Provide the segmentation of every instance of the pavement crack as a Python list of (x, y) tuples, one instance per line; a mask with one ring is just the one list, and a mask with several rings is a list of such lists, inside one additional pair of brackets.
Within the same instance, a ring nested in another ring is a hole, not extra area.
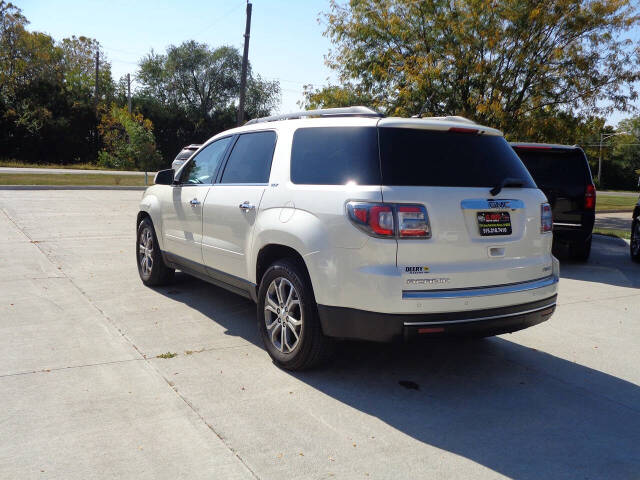
[(12, 377), (19, 376), (30, 375), (42, 373), (46, 373), (65, 370), (72, 369), (90, 367), (123, 363), (145, 360), (142, 358), (133, 358), (131, 359), (116, 360), (101, 362), (60, 367), (47, 368), (36, 370), (32, 370), (28, 371), (11, 373), (5, 374), (0, 374), (0, 378)]

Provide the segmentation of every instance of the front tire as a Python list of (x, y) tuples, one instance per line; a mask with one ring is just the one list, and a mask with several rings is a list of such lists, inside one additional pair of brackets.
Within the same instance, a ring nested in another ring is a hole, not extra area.
[(139, 224), (137, 230), (136, 257), (139, 275), (143, 283), (147, 286), (156, 286), (165, 285), (171, 282), (174, 277), (175, 270), (166, 266), (162, 257), (152, 221), (149, 217), (145, 217)]
[(284, 259), (276, 262), (268, 268), (261, 280), (258, 295), (257, 317), (259, 330), (266, 348), (274, 363), (280, 367), (289, 370), (302, 370), (311, 368), (319, 364), (329, 356), (332, 343), (322, 332), (314, 296), (308, 276), (302, 266), (294, 259)]
[(640, 263), (640, 216), (633, 221), (631, 230), (630, 249), (631, 259), (635, 262)]

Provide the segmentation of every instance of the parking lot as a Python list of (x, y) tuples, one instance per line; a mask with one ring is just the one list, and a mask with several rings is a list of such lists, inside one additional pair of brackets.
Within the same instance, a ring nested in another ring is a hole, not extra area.
[(0, 190), (0, 478), (261, 478), (487, 478), (640, 479), (640, 266), (631, 262), (625, 241), (597, 236), (589, 264), (563, 263), (558, 310), (550, 321), (521, 332), (483, 340), (393, 345), (346, 342), (340, 345), (333, 363), (319, 370), (292, 374), (273, 367), (258, 337), (253, 303), (229, 292), (178, 273), (173, 286), (149, 290), (140, 283), (135, 263), (135, 217), (141, 191)]

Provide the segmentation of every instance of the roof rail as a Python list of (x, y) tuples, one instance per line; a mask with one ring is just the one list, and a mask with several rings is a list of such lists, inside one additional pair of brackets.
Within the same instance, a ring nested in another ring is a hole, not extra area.
[(384, 116), (380, 113), (367, 107), (361, 106), (353, 106), (349, 107), (309, 110), (286, 114), (276, 115), (252, 119), (248, 121), (245, 125), (249, 125), (258, 123), (292, 119), (298, 119), (312, 117), (336, 117), (349, 116), (372, 117), (382, 118)]

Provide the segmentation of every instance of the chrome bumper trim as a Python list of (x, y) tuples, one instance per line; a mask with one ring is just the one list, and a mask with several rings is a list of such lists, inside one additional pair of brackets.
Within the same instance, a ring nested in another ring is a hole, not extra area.
[(553, 226), (557, 226), (570, 227), (578, 228), (582, 227), (582, 224), (580, 223), (563, 223), (555, 222), (554, 221)]
[(544, 306), (529, 310), (505, 314), (499, 315), (472, 318), (466, 319), (446, 321), (418, 322), (404, 322), (404, 326), (429, 326), (445, 324), (467, 323), (470, 322), (484, 321), (496, 319), (525, 315), (544, 310), (556, 306), (556, 302), (554, 301), (551, 303)]
[(530, 281), (504, 285), (488, 287), (478, 287), (455, 289), (448, 289), (420, 291), (414, 290), (406, 290), (402, 292), (402, 299), (441, 299), (460, 298), (484, 296), (514, 293), (533, 290), (550, 286), (558, 283), (559, 279), (554, 274), (544, 278)]

